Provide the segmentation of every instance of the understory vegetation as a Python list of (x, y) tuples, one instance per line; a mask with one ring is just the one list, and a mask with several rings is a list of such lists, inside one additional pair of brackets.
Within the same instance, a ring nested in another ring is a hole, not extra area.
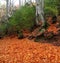
[[(22, 36), (23, 35), (22, 32), (23, 30), (27, 30), (32, 31), (33, 29), (33, 27), (36, 23), (35, 19), (36, 21), (36, 15), (35, 17), (36, 11), (35, 6), (30, 6), (24, 5), (26, 6), (22, 6), (20, 9), (16, 10), (16, 11), (11, 17), (6, 24), (6, 20), (5, 22), (0, 24), (0, 37), (5, 37), (3, 36), (16, 34), (19, 36)], [(48, 4), (46, 3), (44, 10), (45, 14), (46, 15), (44, 16), (49, 16), (47, 15), (52, 16), (58, 15), (58, 11), (55, 7), (54, 9), (55, 6), (53, 6), (54, 4), (51, 6), (53, 7), (49, 6), (52, 4)], [(47, 17), (45, 17), (45, 18), (46, 18)]]
[(5, 34), (11, 35), (12, 34), (16, 34), (16, 33), (21, 35), (22, 32), (21, 31), (26, 29), (31, 31), (33, 26), (34, 26), (35, 22), (35, 11), (36, 13), (35, 8), (36, 7), (30, 6), (24, 5), (26, 6), (23, 6), (14, 13), (11, 18), (10, 18), (8, 23), (1, 23), (0, 28), (0, 35), (1, 37), (7, 35)]

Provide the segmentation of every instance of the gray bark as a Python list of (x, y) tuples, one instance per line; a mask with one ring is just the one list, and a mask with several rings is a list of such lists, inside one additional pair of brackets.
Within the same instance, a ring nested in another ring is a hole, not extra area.
[(6, 0), (6, 14), (7, 18), (8, 18), (9, 6), (8, 7), (9, 2), (10, 1)]
[(12, 11), (11, 7), (12, 5), (11, 0), (6, 0), (6, 14), (7, 18), (11, 16), (10, 15)]
[(42, 26), (44, 23), (44, 9), (43, 11), (44, 7), (44, 0), (36, 0), (36, 22), (38, 25), (41, 20), (42, 22)]
[(19, 7), (21, 7), (21, 0), (19, 0)]
[(27, 1), (25, 0), (25, 4)]

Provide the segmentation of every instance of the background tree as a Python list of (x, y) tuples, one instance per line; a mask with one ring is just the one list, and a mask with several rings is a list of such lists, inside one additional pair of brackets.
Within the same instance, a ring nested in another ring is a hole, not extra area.
[(19, 7), (21, 7), (21, 0), (19, 0)]
[(9, 4), (9, 0), (6, 0), (6, 15), (8, 19), (9, 8), (8, 5)]

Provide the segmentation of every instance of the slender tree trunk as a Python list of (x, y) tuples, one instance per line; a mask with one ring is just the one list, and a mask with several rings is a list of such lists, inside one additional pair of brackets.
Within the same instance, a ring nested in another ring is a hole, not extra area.
[(11, 0), (9, 0), (9, 12), (10, 16), (12, 13), (11, 2)]
[(26, 2), (26, 0), (25, 0), (25, 4)]
[(44, 16), (44, 0), (40, 0), (42, 1), (42, 12)]
[(21, 7), (21, 0), (19, 0), (19, 7)]
[(8, 3), (9, 5), (9, 0), (6, 0), (6, 15), (8, 20), (8, 18), (9, 8)]
[(44, 14), (43, 10), (44, 6), (44, 0), (36, 0), (36, 20), (37, 26), (41, 20), (42, 24), (43, 26), (44, 24)]

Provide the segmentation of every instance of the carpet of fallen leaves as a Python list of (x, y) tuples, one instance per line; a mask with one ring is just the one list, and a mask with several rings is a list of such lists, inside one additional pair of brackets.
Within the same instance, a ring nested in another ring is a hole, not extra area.
[[(18, 39), (16, 38), (18, 37), (12, 38), (7, 37), (3, 39), (0, 39), (0, 63), (60, 63), (60, 46), (56, 45), (54, 45), (55, 42), (56, 44), (59, 42), (60, 42), (60, 40), (59, 40), (57, 40), (57, 43), (56, 41), (53, 43), (51, 42), (52, 43), (47, 42), (43, 42), (43, 40), (42, 40), (39, 42), (35, 42), (32, 40), (28, 40), (30, 39), (25, 38), (21, 40), (20, 38), (20, 40)], [(60, 36), (59, 38), (60, 39)]]

